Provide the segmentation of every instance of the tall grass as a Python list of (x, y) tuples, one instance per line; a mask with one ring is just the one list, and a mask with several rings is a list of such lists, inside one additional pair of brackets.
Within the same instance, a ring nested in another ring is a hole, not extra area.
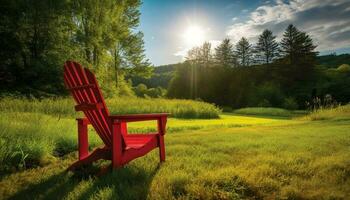
[[(171, 117), (180, 118), (198, 118), (205, 119), (218, 118), (221, 111), (218, 107), (208, 103), (190, 100), (179, 100), (157, 99), (127, 98), (123, 98), (107, 99), (106, 102), (108, 108), (111, 114), (125, 114), (148, 113), (155, 113), (164, 112), (171, 113)], [(70, 98), (46, 99), (41, 100), (33, 99), (35, 100), (8, 98), (4, 98), (0, 100), (0, 111), (5, 112), (29, 112), (40, 113), (58, 116), (71, 116), (75, 117), (77, 114), (74, 110), (74, 101)]]
[(314, 121), (317, 120), (337, 119), (350, 118), (350, 104), (347, 104), (347, 105), (335, 107), (333, 108), (322, 108), (318, 109), (303, 117), (301, 119)]

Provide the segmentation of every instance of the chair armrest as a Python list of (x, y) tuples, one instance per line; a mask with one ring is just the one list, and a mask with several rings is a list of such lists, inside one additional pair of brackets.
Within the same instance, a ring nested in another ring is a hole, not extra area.
[(110, 118), (112, 121), (112, 123), (119, 122), (132, 122), (143, 121), (154, 120), (158, 120), (162, 118), (166, 118), (171, 114), (169, 113), (154, 113), (150, 114), (137, 114), (119, 115), (111, 115)]
[(140, 114), (120, 115), (109, 116), (113, 124), (117, 123), (128, 122), (146, 121), (151, 120), (157, 120), (157, 124), (158, 132), (160, 135), (164, 135), (166, 131), (166, 129), (167, 117), (171, 114), (169, 113), (153, 113), (151, 114)]

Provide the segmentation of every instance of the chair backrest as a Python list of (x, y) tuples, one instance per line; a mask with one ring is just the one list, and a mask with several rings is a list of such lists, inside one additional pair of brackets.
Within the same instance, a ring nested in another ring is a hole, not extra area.
[(112, 143), (111, 140), (112, 133), (111, 128), (111, 123), (109, 119), (109, 112), (107, 108), (95, 77), (93, 73), (89, 70), (87, 68), (83, 68), (80, 64), (72, 61), (67, 61), (64, 66), (64, 81), (66, 86), (70, 91), (77, 105), (75, 107), (76, 111), (83, 111), (85, 115), (92, 125), (100, 137), (107, 146), (111, 146)]

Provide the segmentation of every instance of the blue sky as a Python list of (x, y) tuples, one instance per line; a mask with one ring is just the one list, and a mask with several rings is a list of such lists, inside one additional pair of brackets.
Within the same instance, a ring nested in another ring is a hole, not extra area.
[(234, 43), (242, 36), (247, 37), (253, 44), (256, 40), (258, 35), (266, 28), (270, 29), (276, 34), (279, 39), (287, 25), (291, 23), (295, 24), (300, 30), (308, 32), (312, 37), (318, 46), (317, 50), (322, 54), (334, 52), (341, 53), (350, 52), (350, 1), (346, 0), (295, 0), (291, 1), (275, 0), (174, 0), (144, 0), (141, 9), (141, 21), (139, 29), (144, 33), (145, 46), (147, 58), (155, 65), (159, 65), (175, 63), (182, 61), (188, 49), (204, 41), (210, 41), (214, 48), (223, 38), (231, 38)]

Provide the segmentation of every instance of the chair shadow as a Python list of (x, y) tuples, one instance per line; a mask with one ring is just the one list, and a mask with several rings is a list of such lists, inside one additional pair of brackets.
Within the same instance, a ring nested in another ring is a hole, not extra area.
[(153, 179), (162, 165), (158, 164), (154, 167), (149, 171), (137, 166), (127, 167), (115, 170), (100, 177), (95, 180), (92, 186), (87, 189), (78, 199), (83, 200), (88, 199), (95, 195), (97, 191), (99, 191), (110, 188), (111, 192), (106, 199), (146, 199)]
[(54, 175), (36, 184), (29, 184), (25, 189), (18, 192), (9, 198), (10, 199), (63, 199), (66, 195), (67, 194), (74, 189), (75, 185), (78, 184), (76, 181), (73, 182), (69, 180), (69, 176), (67, 176), (66, 172), (61, 172), (59, 173)]
[(68, 196), (69, 193), (73, 191), (78, 184), (88, 179), (93, 180), (92, 185), (83, 191), (77, 199), (88, 199), (95, 195), (100, 191), (107, 189), (111, 190), (107, 198), (108, 199), (146, 199), (153, 179), (161, 165), (157, 165), (150, 170), (146, 170), (140, 167), (135, 166), (118, 169), (111, 172), (111, 171), (100, 177), (92, 176), (91, 171), (96, 171), (96, 168), (79, 171), (72, 174), (64, 171), (54, 175), (38, 183), (28, 185), (25, 189), (18, 192), (9, 198), (10, 199), (63, 199)]

